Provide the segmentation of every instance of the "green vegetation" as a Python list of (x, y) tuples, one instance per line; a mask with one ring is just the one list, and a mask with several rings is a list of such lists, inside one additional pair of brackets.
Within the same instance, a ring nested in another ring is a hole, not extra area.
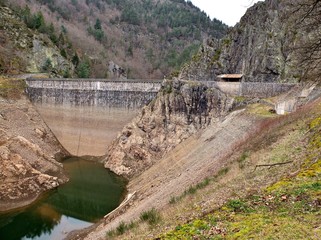
[(19, 99), (26, 87), (26, 84), (24, 80), (15, 79), (11, 79), (2, 77), (0, 77), (0, 97), (8, 99)]
[(91, 68), (89, 59), (86, 59), (84, 60), (78, 64), (76, 71), (79, 78), (89, 78), (91, 72)]
[(102, 28), (100, 19), (96, 19), (96, 22), (93, 28), (91, 27), (90, 27), (87, 29), (88, 33), (94, 37), (97, 41), (102, 42), (105, 36), (105, 34)]
[(6, 0), (0, 0), (0, 6), (6, 6), (7, 2)]
[(206, 178), (198, 184), (190, 186), (189, 188), (184, 191), (181, 195), (177, 196), (172, 196), (169, 201), (170, 204), (174, 204), (178, 202), (188, 195), (192, 195), (196, 193), (199, 190), (204, 188), (209, 185), (211, 181), (213, 181), (217, 180), (217, 178), (221, 177), (228, 173), (229, 169), (228, 167), (224, 167), (226, 168), (222, 168), (214, 177), (210, 178)]
[(169, 66), (177, 70), (185, 63), (192, 58), (192, 56), (196, 54), (200, 46), (200, 44), (192, 44), (184, 49), (181, 53), (179, 53), (174, 49), (170, 50), (165, 59), (167, 66)]
[[(136, 222), (132, 221), (128, 224), (122, 221), (119, 224), (116, 228), (116, 229), (108, 231), (106, 234), (107, 237), (110, 238), (116, 237), (122, 235), (128, 231), (137, 227), (139, 222), (138, 221)], [(147, 223), (152, 227), (157, 224), (161, 221), (161, 216), (159, 212), (154, 208), (151, 208), (153, 209), (141, 213), (140, 217), (140, 221), (142, 222), (146, 222)]]
[(47, 58), (45, 63), (42, 67), (42, 70), (45, 72), (50, 72), (52, 68), (52, 62), (50, 58)]
[(155, 209), (153, 208), (150, 210), (146, 211), (142, 213), (141, 212), (140, 219), (143, 222), (147, 222), (150, 226), (151, 224), (151, 226), (156, 224), (160, 222), (161, 221), (161, 217), (159, 212)]
[(127, 224), (124, 222), (120, 222), (118, 226), (117, 226), (115, 230), (108, 231), (106, 235), (109, 238), (111, 238), (122, 235), (128, 231), (135, 228), (136, 226), (137, 228), (137, 223), (135, 222), (131, 222), (128, 224)]
[[(291, 177), (287, 177), (270, 186), (261, 192), (242, 198), (231, 199), (225, 205), (200, 219), (196, 219), (188, 223), (178, 226), (173, 230), (160, 236), (160, 239), (290, 239), (321, 239), (320, 221), (321, 207), (321, 160), (320, 156), (321, 148), (321, 141), (320, 137), (321, 127), (321, 119), (319, 116), (309, 121), (308, 141), (306, 145), (306, 159), (299, 173)], [(239, 163), (243, 163), (249, 156), (249, 152), (243, 152), (238, 161)]]
[[(30, 28), (48, 35), (52, 41), (60, 50), (62, 56), (71, 60), (77, 50), (78, 56), (92, 55), (96, 60), (91, 62), (91, 77), (106, 77), (106, 67), (111, 60), (126, 69), (135, 78), (150, 76), (154, 78), (160, 78), (178, 70), (196, 53), (204, 38), (208, 36), (219, 38), (224, 36), (228, 27), (220, 21), (211, 19), (191, 3), (184, 0), (157, 1), (147, 0), (132, 1), (128, 0), (87, 0), (83, 3), (77, 0), (64, 0), (60, 1), (46, 0), (39, 0), (28, 3), (28, 7), (21, 9), (20, 13), (22, 18)], [(29, 9), (37, 9), (44, 4), (50, 11), (48, 15), (40, 12), (32, 13)], [(65, 22), (65, 26), (60, 26), (62, 18)], [(97, 41), (95, 42), (87, 36), (91, 36)], [(61, 39), (69, 42), (74, 44), (68, 44)], [(44, 16), (48, 18), (46, 23)], [(111, 10), (115, 14), (110, 14)]]
[(249, 154), (246, 150), (245, 152), (243, 152), (237, 161), (239, 165), (239, 168), (242, 169), (244, 168), (245, 164), (245, 162), (249, 156)]

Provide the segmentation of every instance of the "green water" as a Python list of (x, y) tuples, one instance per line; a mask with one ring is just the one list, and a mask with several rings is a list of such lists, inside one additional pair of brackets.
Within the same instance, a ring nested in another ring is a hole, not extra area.
[(36, 240), (41, 239), (60, 240), (64, 238), (70, 231), (87, 227), (100, 219), (119, 205), (125, 192), (125, 181), (121, 178), (103, 168), (101, 164), (85, 160), (80, 158), (72, 157), (63, 162), (64, 167), (70, 177), (70, 181), (51, 192), (31, 206), (20, 210), (0, 215), (0, 240), (24, 240), (31, 239)]

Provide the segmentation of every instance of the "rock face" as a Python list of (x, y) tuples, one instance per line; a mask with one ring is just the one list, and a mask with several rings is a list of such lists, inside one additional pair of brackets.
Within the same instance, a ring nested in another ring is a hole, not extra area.
[(6, 7), (0, 7), (0, 28), (1, 38), (0, 36), (1, 44), (5, 47), (0, 49), (0, 55), (2, 59), (0, 61), (0, 72), (19, 73), (19, 71), (32, 73), (49, 72), (54, 76), (62, 76), (67, 72), (72, 73), (74, 70), (73, 64), (62, 56), (61, 55), (59, 50), (51, 41), (48, 37), (43, 34), (37, 34), (28, 28), (22, 20), (18, 17), (15, 14), (12, 10)]
[(272, 0), (267, 0), (264, 2), (260, 2), (249, 8), (238, 24), (230, 30), (226, 37), (219, 41), (214, 39), (210, 39), (206, 40), (198, 53), (193, 58), (190, 64), (186, 65), (180, 74), (180, 78), (194, 80), (218, 80), (217, 76), (221, 74), (234, 73), (242, 73), (244, 76), (243, 81), (272, 82), (297, 82), (301, 74), (297, 66), (298, 51), (297, 47), (301, 40), (304, 34), (297, 29), (291, 16), (291, 12), (290, 1)]
[(120, 66), (116, 64), (112, 61), (109, 61), (108, 66), (108, 75), (110, 78), (117, 79), (127, 79), (127, 77), (126, 70)]
[(125, 127), (109, 148), (105, 160), (105, 167), (110, 169), (118, 174), (130, 177), (141, 172), (152, 164), (177, 145), (190, 136), (213, 122), (219, 117), (225, 115), (232, 106), (232, 99), (228, 98), (225, 94), (216, 89), (209, 88), (197, 82), (183, 81), (173, 80), (175, 81), (165, 81), (155, 100), (147, 106), (143, 108), (142, 112), (129, 124)]
[(22, 206), (28, 204), (45, 191), (56, 187), (68, 180), (63, 173), (62, 164), (54, 160), (61, 158), (67, 154), (42, 120), (37, 112), (27, 99), (13, 100), (8, 100), (0, 98), (0, 211), (4, 211)]

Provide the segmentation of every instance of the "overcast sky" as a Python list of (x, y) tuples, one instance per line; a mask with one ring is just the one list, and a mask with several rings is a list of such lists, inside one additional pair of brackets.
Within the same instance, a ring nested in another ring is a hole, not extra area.
[(230, 26), (234, 26), (240, 19), (244, 14), (246, 11), (246, 9), (253, 5), (255, 3), (259, 1), (260, 0), (191, 0), (191, 2), (209, 15), (211, 19), (215, 18), (220, 20), (226, 24)]

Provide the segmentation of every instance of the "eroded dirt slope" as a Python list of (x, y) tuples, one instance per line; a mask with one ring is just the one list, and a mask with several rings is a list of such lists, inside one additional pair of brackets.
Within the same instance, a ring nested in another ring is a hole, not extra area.
[[(4, 211), (22, 206), (28, 204), (38, 197), (43, 192), (56, 187), (68, 180), (62, 171), (62, 164), (55, 160), (60, 159), (68, 153), (62, 147), (42, 120), (37, 112), (27, 98), (23, 96), (15, 96), (14, 99), (0, 97), (0, 211)], [(0, 85), (2, 88), (5, 84)]]

